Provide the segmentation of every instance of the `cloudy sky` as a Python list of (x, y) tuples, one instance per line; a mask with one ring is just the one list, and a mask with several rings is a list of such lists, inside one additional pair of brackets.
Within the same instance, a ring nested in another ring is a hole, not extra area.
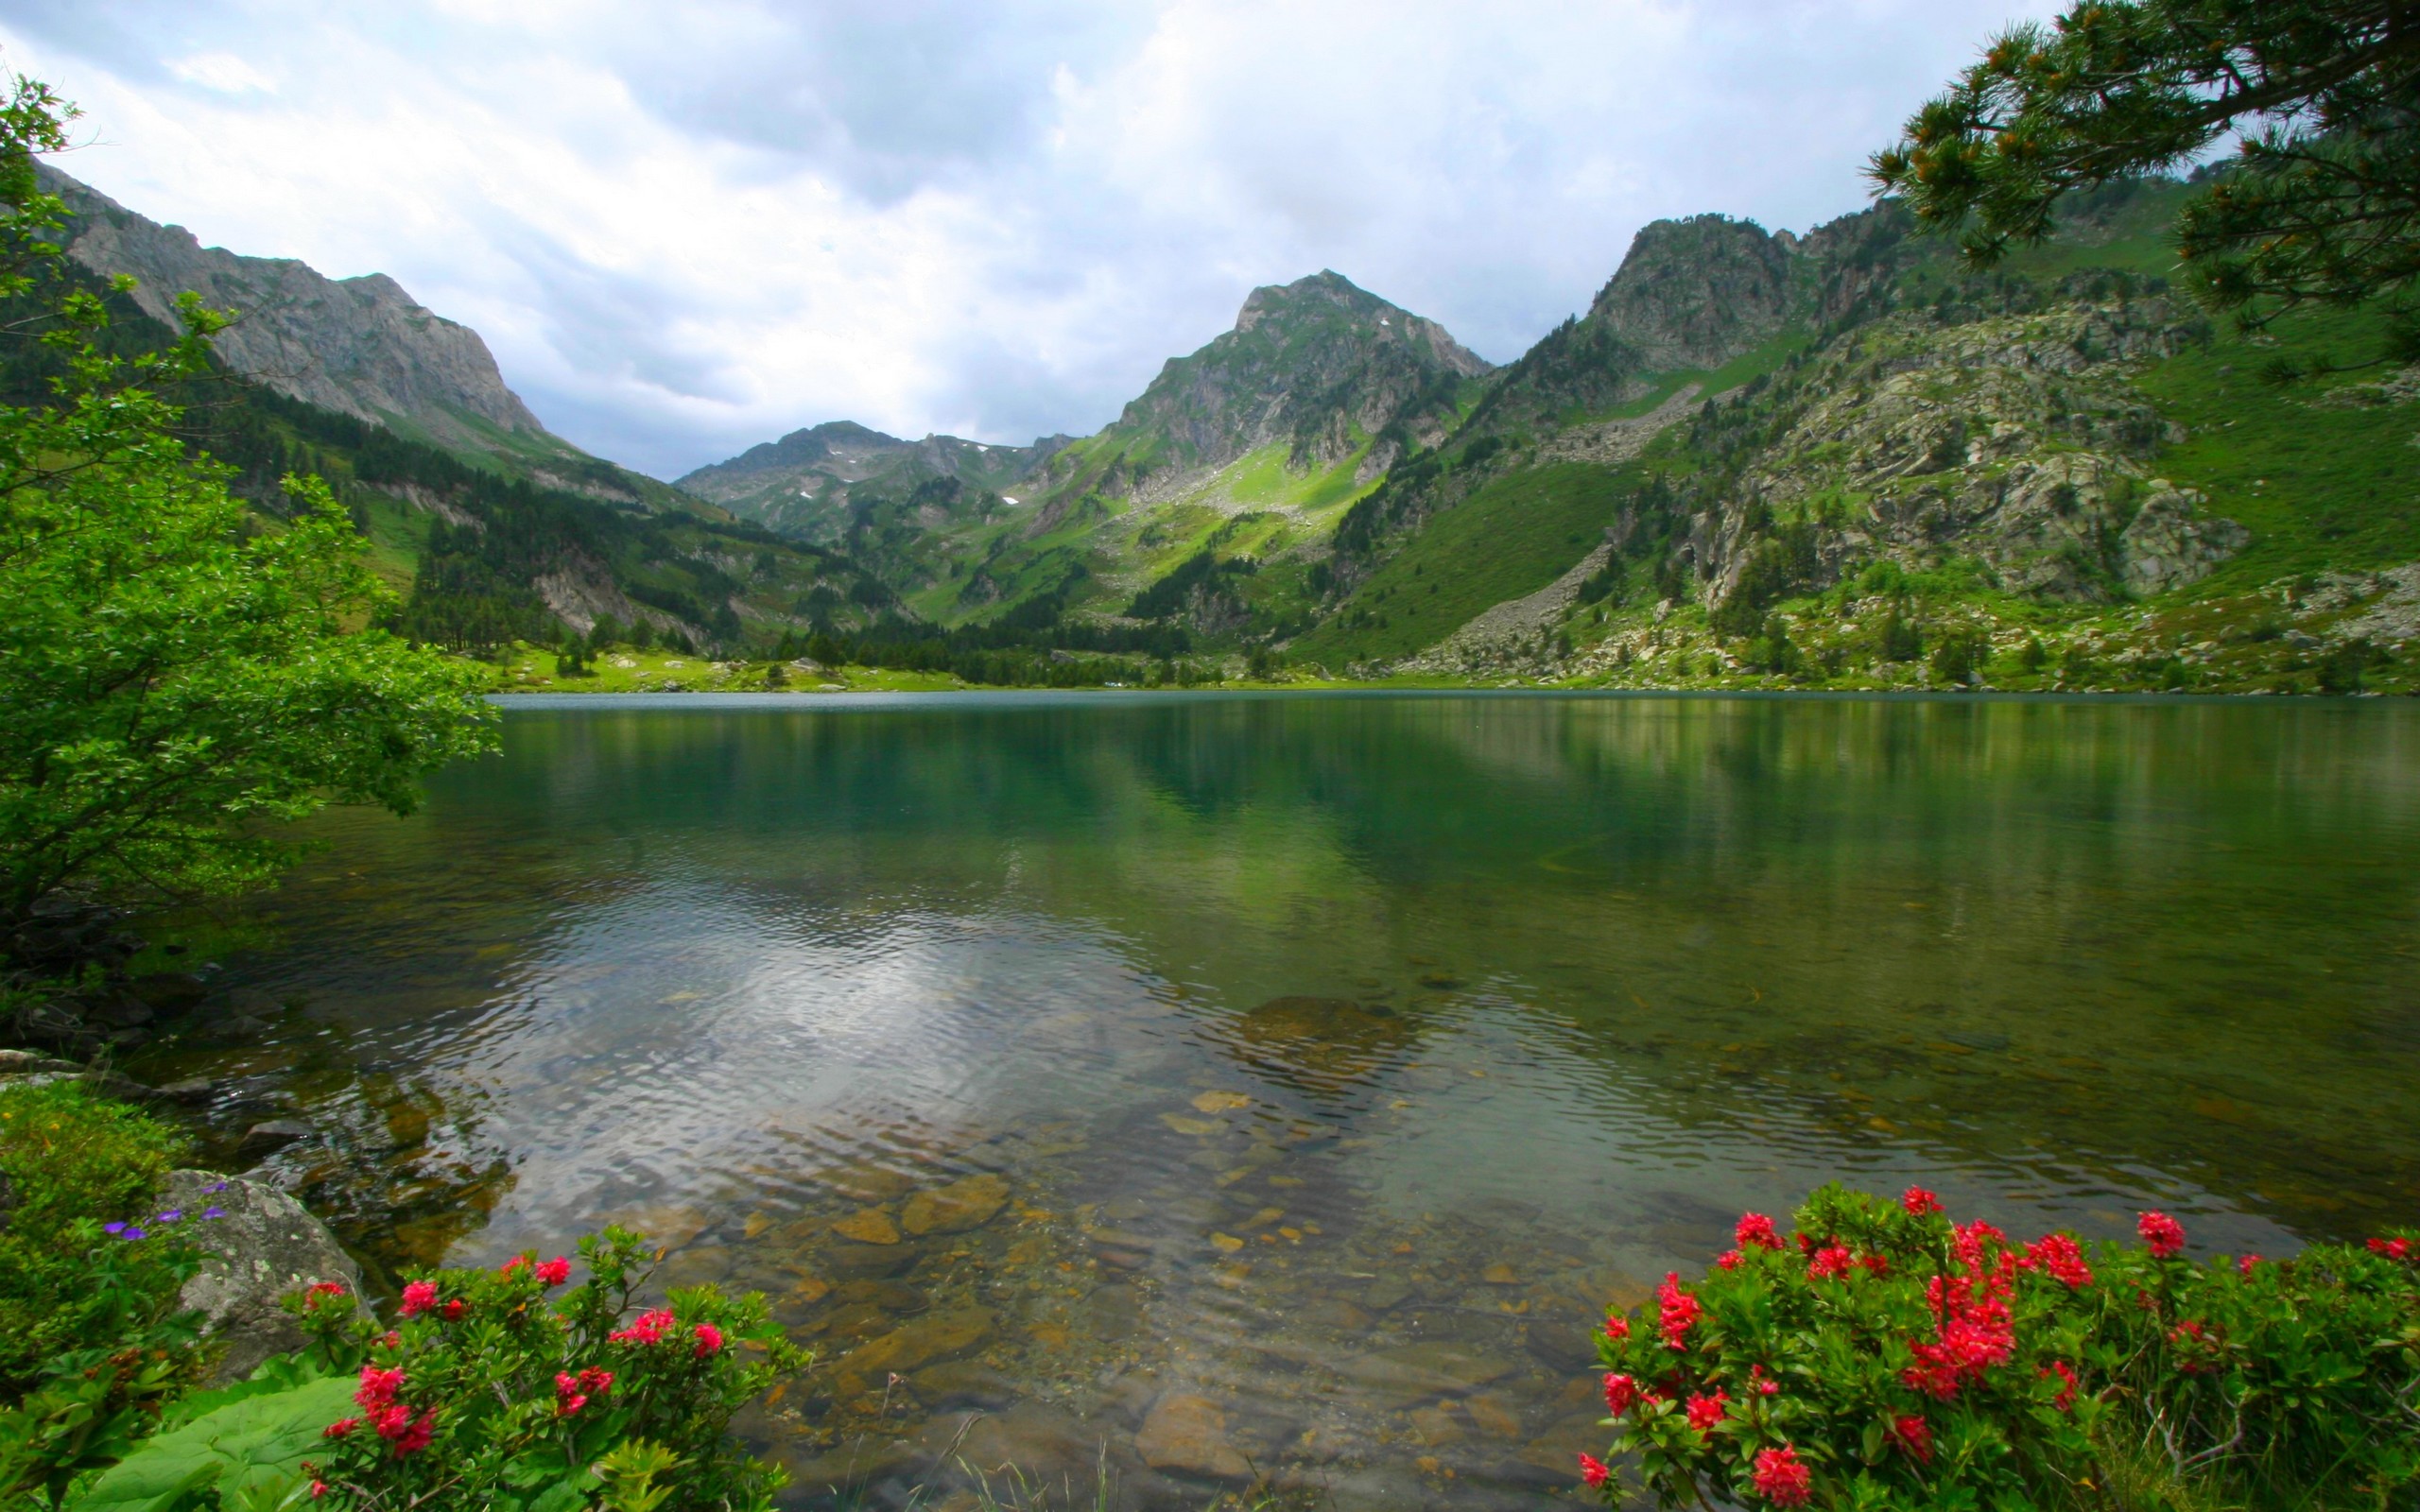
[(1505, 362), (1594, 295), (1645, 221), (1714, 210), (1799, 231), (1862, 204), (1861, 162), (2003, 22), (2054, 8), (2030, 0), (9, 0), (0, 10), (0, 65), (44, 78), (85, 108), (84, 146), (60, 164), (133, 209), (240, 252), (300, 257), (333, 277), (385, 270), (431, 308), (481, 331), (511, 384), (553, 429), (596, 453), (666, 477), (801, 425), (845, 417), (910, 437), (937, 430), (998, 442), (1098, 429), (1172, 356), (1224, 330), (1249, 288), (1332, 267)]

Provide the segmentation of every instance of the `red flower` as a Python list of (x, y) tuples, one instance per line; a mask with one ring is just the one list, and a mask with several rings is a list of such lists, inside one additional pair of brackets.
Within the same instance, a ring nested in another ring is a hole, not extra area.
[(383, 1369), (373, 1366), (364, 1366), (360, 1372), (359, 1383), (353, 1399), (363, 1408), (372, 1410), (385, 1407), (391, 1403), (405, 1382), (405, 1371), (400, 1367)]
[(1685, 1350), (1685, 1335), (1698, 1319), (1703, 1310), (1697, 1299), (1681, 1287), (1676, 1272), (1668, 1272), (1668, 1276), (1657, 1291), (1659, 1306), (1659, 1326), (1666, 1349), (1676, 1350)]
[(1891, 1431), (1903, 1449), (1921, 1463), (1929, 1464), (1934, 1456), (1928, 1422), (1922, 1415), (1900, 1416), (1893, 1420)]
[(1703, 1433), (1708, 1431), (1726, 1417), (1727, 1393), (1719, 1388), (1712, 1396), (1691, 1396), (1685, 1405), (1687, 1420), (1691, 1429)]
[(1846, 1247), (1837, 1245), (1830, 1245), (1818, 1249), (1809, 1259), (1807, 1273), (1809, 1280), (1844, 1280), (1855, 1267), (1854, 1257)]
[(2248, 1253), (2239, 1259), (2238, 1263), (2239, 1276), (2248, 1278), (2263, 1258), (2256, 1254)]
[(2396, 1262), (2410, 1261), (2414, 1253), (2411, 1240), (2401, 1238), (2372, 1238), (2367, 1241), (2367, 1246), (2373, 1253)]
[(655, 1309), (643, 1314), (628, 1328), (610, 1333), (609, 1338), (611, 1342), (653, 1345), (661, 1341), (666, 1332), (674, 1323), (674, 1314), (667, 1309)]
[(1581, 1452), (1578, 1456), (1581, 1473), (1584, 1484), (1591, 1488), (1600, 1487), (1607, 1482), (1611, 1473), (1608, 1467), (1588, 1453)]
[(1723, 1252), (1716, 1258), (1715, 1264), (1718, 1268), (1727, 1271), (1736, 1269), (1741, 1262), (1742, 1252), (1737, 1248)]
[(2071, 1289), (2078, 1289), (2092, 1284), (2093, 1276), (2080, 1246), (2073, 1238), (2064, 1233), (2050, 1233), (2028, 1246), (2024, 1260), (2019, 1263), (2022, 1268), (2039, 1268)]
[(2038, 1373), (2045, 1379), (2055, 1374), (2063, 1383), (2063, 1388), (2055, 1398), (2053, 1404), (2060, 1412), (2070, 1411), (2079, 1387), (2079, 1381), (2073, 1369), (2064, 1361), (2055, 1360)]
[(1752, 1247), (1780, 1249), (1783, 1246), (1772, 1220), (1765, 1214), (1751, 1212), (1741, 1215), (1735, 1228), (1735, 1240), (1739, 1248), (1744, 1249)]
[(362, 1419), (357, 1417), (346, 1417), (334, 1421), (322, 1430), (322, 1437), (337, 1439), (344, 1437), (360, 1426)]
[(2163, 1212), (2152, 1211), (2138, 1215), (2137, 1231), (2146, 1242), (2154, 1258), (2167, 1259), (2178, 1254), (2186, 1245), (2186, 1233), (2181, 1224)]
[(465, 1302), (460, 1299), (454, 1299), (445, 1303), (441, 1311), (442, 1317), (448, 1321), (458, 1321), (465, 1314), (467, 1310)]
[(694, 1355), (699, 1358), (704, 1358), (717, 1352), (724, 1345), (724, 1335), (718, 1328), (711, 1324), (699, 1324), (693, 1331), (696, 1341)]
[(500, 1278), (509, 1279), (529, 1263), (529, 1257), (526, 1255), (516, 1255), (503, 1264), (497, 1273)]
[(1888, 1275), (1890, 1266), (1888, 1257), (1877, 1252), (1858, 1258), (1858, 1264), (1874, 1275), (1879, 1276)]
[(307, 1288), (306, 1296), (312, 1297), (337, 1297), (346, 1295), (346, 1287), (340, 1283), (332, 1281), (320, 1281)]
[(555, 1413), (558, 1418), (567, 1418), (576, 1414), (584, 1407), (589, 1400), (589, 1396), (580, 1391), (581, 1380), (569, 1373), (559, 1372), (555, 1378), (557, 1396)]
[(1626, 1341), (1631, 1332), (1631, 1325), (1626, 1317), (1616, 1314), (1609, 1314), (1604, 1323), (1603, 1332), (1606, 1338), (1616, 1344)]
[(1770, 1396), (1777, 1394), (1780, 1388), (1778, 1383), (1767, 1375), (1761, 1364), (1754, 1364), (1751, 1370), (1751, 1383), (1761, 1395)]
[(324, 1496), (328, 1488), (326, 1483), (315, 1478), (311, 1483), (309, 1493), (310, 1497), (315, 1500)]
[(547, 1287), (561, 1286), (568, 1280), (571, 1272), (571, 1263), (567, 1257), (559, 1257), (541, 1263), (535, 1268), (534, 1273), (539, 1280)]
[(587, 1367), (579, 1372), (577, 1379), (579, 1389), (594, 1394), (598, 1394), (610, 1389), (615, 1379), (614, 1372), (597, 1367)]
[(428, 1310), (437, 1303), (437, 1288), (433, 1282), (426, 1280), (416, 1280), (406, 1284), (402, 1290), (400, 1314), (406, 1319)]
[(1618, 1418), (1628, 1412), (1641, 1400), (1641, 1392), (1634, 1379), (1627, 1374), (1613, 1374), (1607, 1376), (1604, 1383), (1604, 1396), (1610, 1414)]
[(1923, 1216), (1944, 1211), (1941, 1202), (1933, 1193), (1920, 1186), (1910, 1186), (1901, 1197), (1901, 1206), (1911, 1216)]
[(1797, 1459), (1794, 1446), (1784, 1445), (1760, 1451), (1755, 1457), (1752, 1480), (1757, 1492), (1777, 1506), (1788, 1507), (1805, 1505), (1811, 1497), (1811, 1469)]
[(433, 1436), (435, 1409), (424, 1410), (401, 1435), (392, 1435), (393, 1452), (398, 1457), (418, 1452), (427, 1447)]

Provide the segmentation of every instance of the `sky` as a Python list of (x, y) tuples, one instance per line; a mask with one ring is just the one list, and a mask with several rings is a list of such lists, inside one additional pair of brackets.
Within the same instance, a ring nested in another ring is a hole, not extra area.
[(430, 308), (482, 333), (509, 382), (551, 429), (595, 453), (666, 478), (804, 425), (845, 418), (909, 438), (938, 431), (997, 443), (1099, 429), (1173, 357), (1226, 330), (1250, 288), (1333, 268), (1504, 363), (1592, 299), (1647, 221), (1715, 211), (1800, 232), (1865, 204), (1862, 163), (2005, 23), (2055, 9), (2023, 0), (8, 0), (0, 8), (0, 66), (43, 79), (86, 111), (62, 167), (132, 209), (238, 253), (298, 257), (335, 278), (383, 270)]

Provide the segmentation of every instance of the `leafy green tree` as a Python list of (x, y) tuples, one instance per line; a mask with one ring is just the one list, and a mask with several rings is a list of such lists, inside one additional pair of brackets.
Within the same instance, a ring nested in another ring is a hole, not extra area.
[(20, 917), (52, 895), (182, 896), (233, 891), (267, 881), (291, 853), (273, 828), (337, 801), (374, 801), (400, 813), (414, 806), (419, 776), (490, 741), (478, 671), (365, 627), (389, 605), (347, 514), (316, 477), (286, 478), (287, 514), (266, 518), (228, 493), (229, 468), (188, 451), (174, 432), (181, 414), (158, 390), (209, 375), (208, 338), (225, 319), (183, 297), (184, 335), (164, 350), (122, 356), (106, 350), (108, 304), (61, 275), (58, 239), (65, 207), (37, 190), (34, 155), (61, 148), (73, 112), (39, 82), (16, 79), (0, 104), (0, 297), (11, 336), (45, 343), (59, 374), (43, 403), (0, 406), (0, 917)]
[(2080, 0), (2049, 26), (2015, 25), (1992, 43), (1981, 60), (1909, 121), (1902, 142), (1874, 157), (1870, 174), (1882, 191), (1901, 194), (1921, 224), (1956, 235), (1970, 261), (1988, 266), (2017, 243), (2039, 241), (2052, 231), (2054, 203), (2068, 191), (2190, 163), (2232, 131), (2238, 154), (2180, 213), (2176, 245), (2203, 300), (2256, 326), (2307, 301), (2343, 305), (2384, 296), (2397, 318), (2400, 354), (2420, 354), (2411, 294), (2420, 272), (2420, 7), (2410, 0)]

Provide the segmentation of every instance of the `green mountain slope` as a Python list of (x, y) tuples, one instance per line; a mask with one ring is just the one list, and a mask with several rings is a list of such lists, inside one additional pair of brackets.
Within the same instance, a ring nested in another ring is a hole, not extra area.
[(1008, 621), (1037, 628), (1064, 620), (1070, 644), (1097, 644), (1100, 631), (1132, 625), (1138, 594), (1208, 553), (1183, 589), (1145, 601), (1147, 625), (1225, 636), (1250, 617), (1237, 579), (1253, 578), (1250, 595), (1266, 619), (1271, 604), (1310, 602), (1304, 578), (1345, 508), (1407, 452), (1440, 440), (1475, 402), (1490, 368), (1438, 327), (1328, 272), (1250, 295), (1232, 331), (1168, 365), (1111, 427), (1079, 442), (1048, 438), (1029, 448), (984, 447), (944, 437), (907, 443), (844, 422), (804, 430), (681, 479), (682, 486), (804, 539), (832, 543), (879, 574), (917, 613), (943, 626)]

